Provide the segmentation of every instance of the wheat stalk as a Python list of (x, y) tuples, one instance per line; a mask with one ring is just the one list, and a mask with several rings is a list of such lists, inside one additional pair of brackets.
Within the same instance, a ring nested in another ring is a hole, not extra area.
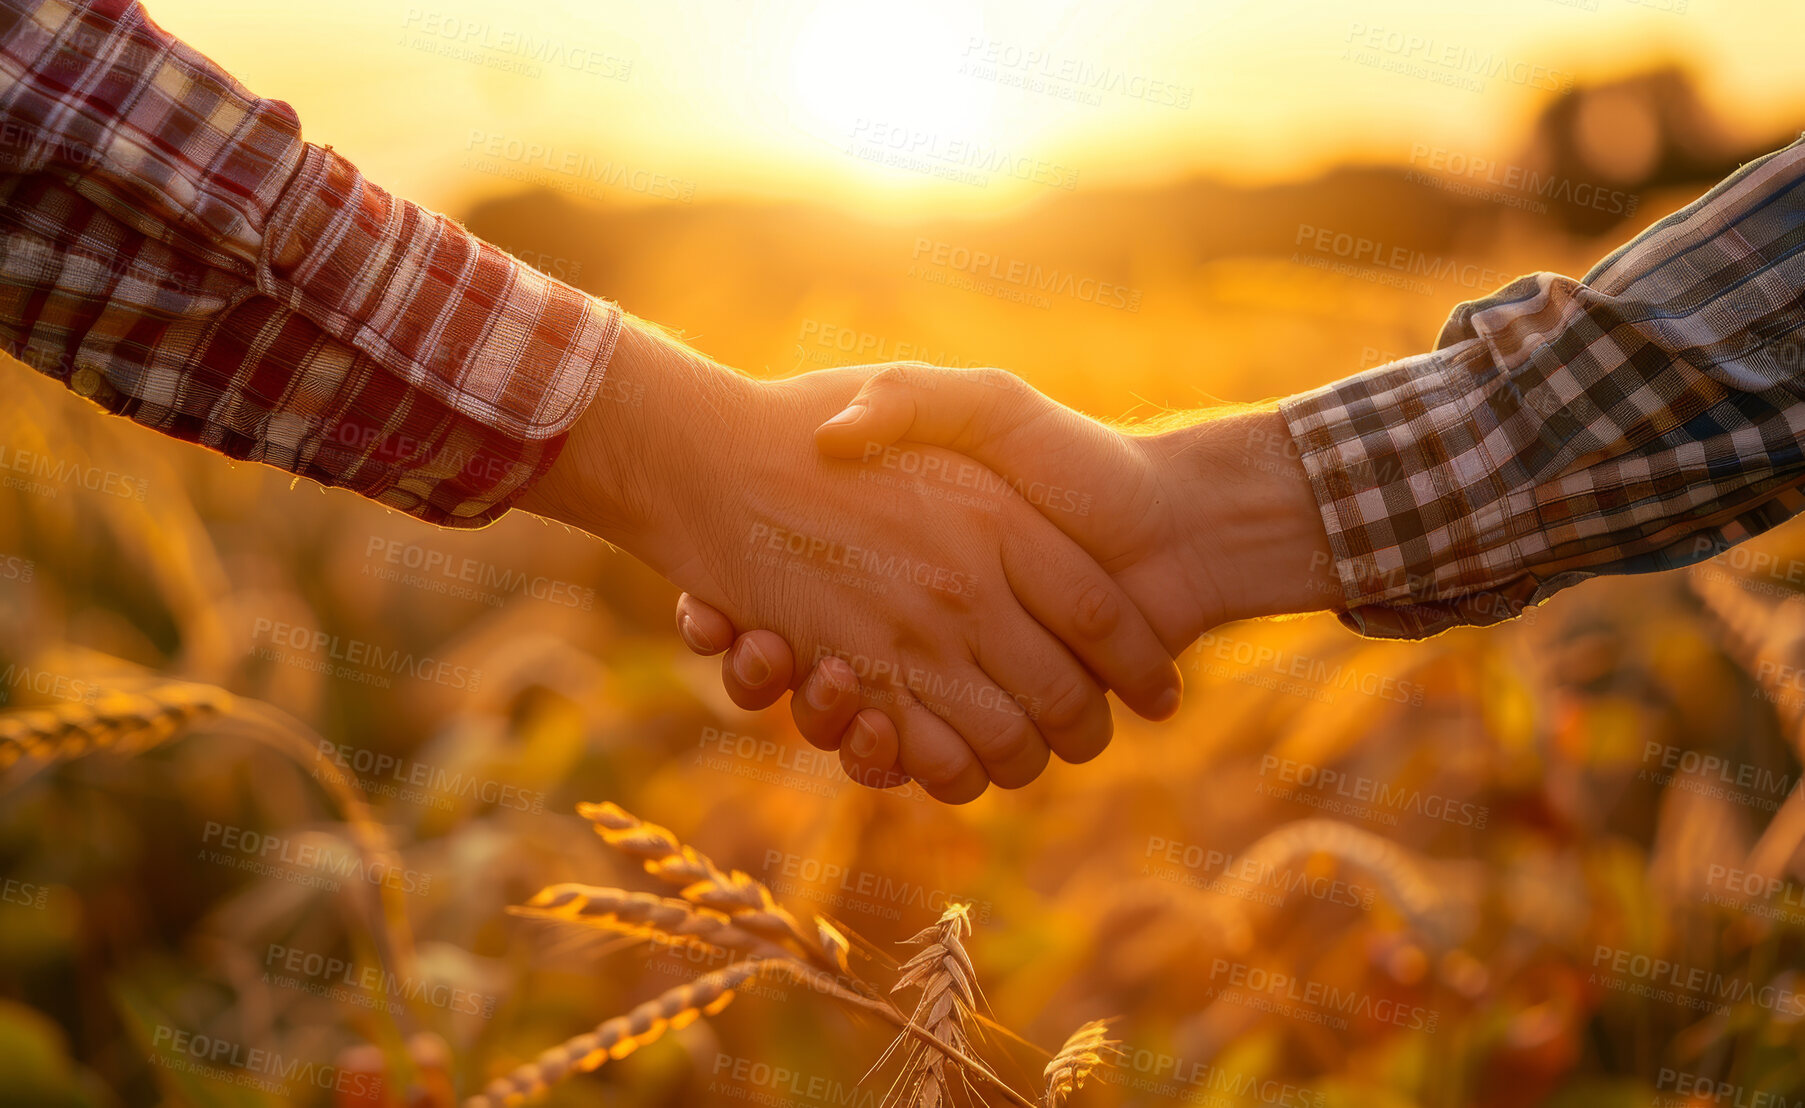
[(1048, 1084), (1045, 1098), (1046, 1108), (1059, 1108), (1071, 1094), (1082, 1087), (1086, 1079), (1095, 1071), (1114, 1065), (1122, 1053), (1119, 1042), (1107, 1038), (1108, 1021), (1097, 1020), (1084, 1023), (1069, 1037), (1042, 1072)]
[[(216, 719), (221, 733), (235, 733), (276, 750), (304, 768), (316, 760), (318, 737), (287, 714), (258, 701), (240, 698), (221, 688), (201, 683), (115, 675), (87, 683), (95, 692), (79, 701), (0, 714), (0, 769), (8, 789), (50, 765), (104, 750), (127, 756), (145, 753), (175, 738), (200, 719)], [(374, 819), (355, 779), (334, 772), (315, 776), (323, 789), (336, 801), (365, 860), (399, 868), (385, 829)], [(375, 887), (371, 929), (383, 962), (406, 980), (415, 977), (413, 944), (401, 888), (386, 882)], [(118, 664), (102, 655), (91, 655), (90, 665)], [(403, 1009), (402, 1023), (411, 1031), (411, 1016)], [(106, 688), (98, 680), (119, 680), (123, 684)], [(70, 662), (55, 662), (55, 668), (68, 670)]]
[[(932, 944), (905, 965), (897, 989), (916, 983), (926, 986), (918, 1012), (942, 1024), (938, 1031), (907, 1015), (846, 966), (852, 938), (826, 920), (815, 916), (812, 936), (776, 899), (768, 888), (740, 871), (723, 871), (705, 855), (681, 842), (665, 828), (638, 819), (612, 803), (582, 804), (577, 809), (609, 844), (642, 861), (650, 874), (680, 887), (683, 899), (570, 883), (548, 886), (512, 913), (678, 943), (687, 942), (749, 956), (723, 975), (754, 964), (760, 974), (783, 974), (821, 994), (885, 1019), (902, 1031), (885, 1056), (907, 1040), (913, 1068), (932, 1067), (935, 1090), (945, 1089), (949, 1064), (965, 1079), (975, 1074), (1020, 1108), (1039, 1108), (971, 1054), (963, 1026), (947, 1027), (940, 997), (953, 997), (959, 1021), (974, 1014), (982, 999), (962, 937), (971, 930), (967, 905), (955, 905), (910, 942)], [(519, 1103), (536, 1096), (573, 1071), (570, 1058), (589, 1058), (591, 1070), (608, 1056), (596, 1054), (591, 1035), (572, 1040), (493, 1084), (466, 1108)], [(651, 1004), (668, 1006), (683, 994), (674, 989)], [(594, 1035), (617, 1026), (618, 1021), (608, 1021)]]
[(500, 1108), (522, 1104), (545, 1093), (551, 1086), (576, 1073), (592, 1072), (610, 1059), (619, 1059), (702, 1016), (716, 1014), (734, 1000), (734, 990), (748, 980), (773, 970), (775, 963), (756, 959), (743, 961), (671, 989), (631, 1010), (540, 1054), (536, 1059), (491, 1082), (482, 1092), (467, 1099), (463, 1108)]
[(1469, 881), (1458, 880), (1445, 865), (1440, 872), (1432, 870), (1429, 862), (1395, 841), (1335, 819), (1311, 818), (1290, 822), (1263, 836), (1244, 852), (1245, 864), (1257, 872), (1277, 871), (1294, 861), (1318, 853), (1332, 856), (1343, 863), (1359, 867), (1378, 881), (1390, 900), (1415, 931), (1437, 944), (1455, 946), (1472, 927), (1475, 910)]

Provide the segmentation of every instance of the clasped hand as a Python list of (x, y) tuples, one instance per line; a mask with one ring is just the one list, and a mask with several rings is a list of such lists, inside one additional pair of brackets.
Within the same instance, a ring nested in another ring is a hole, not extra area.
[[(881, 788), (913, 779), (939, 800), (964, 803), (995, 784), (1017, 788), (1037, 778), (1053, 755), (1080, 763), (1102, 752), (1113, 734), (1106, 689), (1143, 717), (1163, 720), (1178, 709), (1181, 682), (1172, 658), (1205, 629), (1225, 619), (1283, 609), (1234, 574), (1235, 537), (1212, 526), (1201, 460), (1226, 455), (1188, 429), (1163, 435), (1127, 436), (1055, 404), (1009, 374), (903, 365), (822, 371), (779, 382), (754, 382), (655, 336), (630, 331), (610, 373), (646, 374), (645, 409), (628, 415), (599, 400), (574, 427), (562, 458), (520, 504), (585, 528), (629, 550), (684, 590), (677, 617), (684, 640), (700, 654), (727, 652), (722, 678), (741, 707), (767, 707), (793, 688), (792, 711), (801, 734), (823, 749), (837, 749), (851, 778)], [(1226, 422), (1251, 435), (1255, 419), (1283, 425), (1269, 411)]]

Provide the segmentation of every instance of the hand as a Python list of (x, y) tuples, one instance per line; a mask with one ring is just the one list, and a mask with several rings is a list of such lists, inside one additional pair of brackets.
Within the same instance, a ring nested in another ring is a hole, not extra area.
[[(1245, 408), (1155, 435), (1126, 435), (1058, 405), (1008, 373), (908, 366), (888, 368), (870, 379), (845, 411), (816, 431), (822, 453), (896, 471), (919, 467), (917, 443), (956, 449), (999, 474), (1113, 574), (1174, 655), (1211, 627), (1230, 620), (1335, 607), (1341, 597), (1317, 503), (1284, 420), (1270, 407)], [(733, 622), (690, 596), (678, 608), (693, 648), (710, 653), (753, 640), (766, 655), (789, 661), (777, 640), (754, 630), (735, 643)], [(752, 708), (773, 703), (783, 690), (747, 682), (730, 670), (728, 684), (737, 701)]]
[[(865, 467), (819, 456), (808, 433), (850, 399), (869, 371), (826, 371), (779, 383), (754, 383), (637, 327), (625, 333), (610, 370), (610, 396), (643, 396), (643, 410), (628, 411), (604, 396), (576, 423), (558, 463), (520, 500), (520, 506), (591, 531), (616, 543), (740, 625), (768, 628), (810, 660), (838, 658), (822, 670), (831, 689), (857, 688), (862, 706), (889, 715), (901, 752), (897, 767), (940, 799), (963, 802), (980, 794), (989, 781), (1015, 788), (1037, 777), (1052, 751), (1071, 761), (1091, 757), (1107, 743), (1111, 728), (1104, 684), (1142, 714), (1161, 719), (1177, 708), (1179, 684), (1175, 667), (1141, 614), (1097, 564), (1005, 487), (983, 497), (925, 499), (914, 486), (871, 481)], [(811, 701), (806, 694), (797, 707), (799, 723), (814, 735), (845, 725), (845, 703), (838, 698)], [(739, 653), (749, 684), (787, 678), (794, 669), (788, 650), (759, 664), (756, 650)], [(945, 451), (926, 451), (938, 466), (959, 461)]]

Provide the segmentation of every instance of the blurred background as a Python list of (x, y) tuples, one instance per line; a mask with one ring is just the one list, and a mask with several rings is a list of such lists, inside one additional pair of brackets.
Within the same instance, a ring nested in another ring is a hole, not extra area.
[[(1075, 1104), (1629, 1106), (1805, 1104), (1801, 720), (1805, 710), (1805, 531), (1790, 525), (1689, 573), (1585, 584), (1514, 624), (1408, 644), (1360, 641), (1327, 617), (1225, 627), (1186, 654), (1187, 707), (1158, 728), (1123, 715), (1103, 758), (959, 809), (849, 786), (776, 712), (741, 713), (671, 632), (672, 589), (621, 553), (518, 514), (478, 534), (440, 533), (355, 498), (159, 439), (10, 364), (0, 450), (57, 459), (57, 473), (0, 488), (0, 707), (98, 711), (119, 688), (177, 716), (210, 686), (272, 706), (200, 719), (139, 756), (102, 752), (9, 782), (0, 814), (0, 1100), (36, 1105), (397, 1103), (463, 1093), (701, 970), (681, 955), (569, 933), (505, 913), (548, 882), (652, 887), (573, 814), (576, 802), (612, 800), (881, 945), (913, 935), (953, 900), (973, 904), (972, 957), (998, 1022), (1045, 1049), (1089, 1018), (1114, 1017), (1124, 1065), (1078, 1092)], [(1532, 269), (1581, 275), (1610, 249), (1805, 127), (1804, 9), (1774, 0), (1113, 4), (781, 2), (719, 3), (153, 0), (151, 15), (273, 98), (387, 188), (441, 210), (545, 272), (682, 332), (709, 354), (759, 377), (897, 359), (1012, 368), (1061, 401), (1110, 419), (1284, 394), (1429, 348), (1451, 307)], [(884, 1082), (861, 1083), (887, 1035), (800, 989), (772, 988), (550, 1094), (556, 1105), (878, 1104)], [(357, 863), (357, 827), (328, 781), (355, 782), (400, 853), (379, 875)], [(368, 903), (379, 886), (418, 955), (398, 988)], [(1002, 1041), (998, 1072), (1032, 1089), (1046, 1057)], [(388, 1081), (374, 1100), (333, 1085), (360, 1065)], [(437, 1037), (409, 1061), (401, 1041), (420, 1027)]]

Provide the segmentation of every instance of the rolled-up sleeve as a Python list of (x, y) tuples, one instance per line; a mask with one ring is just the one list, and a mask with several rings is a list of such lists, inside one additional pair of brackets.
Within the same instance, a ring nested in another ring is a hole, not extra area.
[(383, 191), (332, 149), (307, 144), (288, 104), (256, 97), (211, 61), (155, 26), (134, 0), (0, 0), (0, 332), (10, 353), (108, 408), (165, 433), (349, 489), (436, 523), (473, 527), (493, 519), (555, 461), (564, 434), (598, 390), (621, 325), (618, 309), (533, 270), (444, 217)]
[(1692, 205), (1654, 225), (1578, 280), (1546, 272), (1523, 277), (1490, 296), (1456, 308), (1431, 353), (1405, 359), (1291, 398), (1281, 405), (1319, 504), (1347, 604), (1344, 621), (1364, 635), (1409, 638), (1511, 618), (1568, 586), (1596, 575), (1664, 570), (1697, 562), (1795, 515), (1805, 504), (1805, 372), (1805, 140), (1745, 166)]

